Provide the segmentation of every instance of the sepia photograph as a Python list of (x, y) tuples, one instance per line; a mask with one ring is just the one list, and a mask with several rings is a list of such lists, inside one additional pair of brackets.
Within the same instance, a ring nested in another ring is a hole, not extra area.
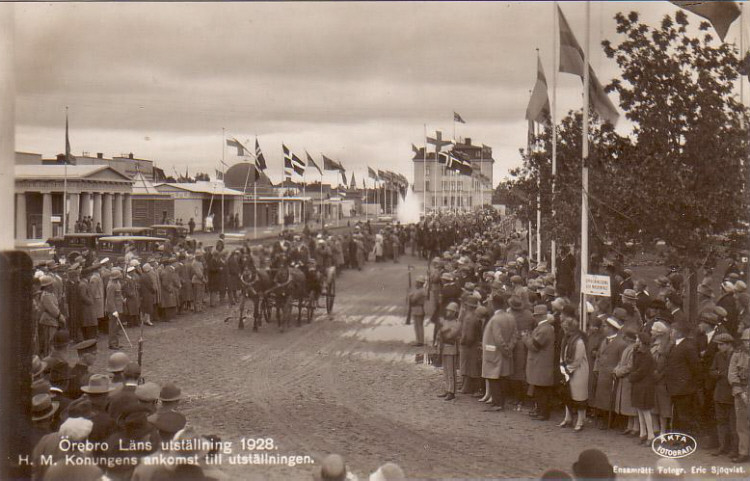
[(344, 1), (0, 2), (0, 426), (0, 479), (12, 481), (139, 481), (664, 480), (744, 480), (750, 478), (750, 16), (745, 1)]

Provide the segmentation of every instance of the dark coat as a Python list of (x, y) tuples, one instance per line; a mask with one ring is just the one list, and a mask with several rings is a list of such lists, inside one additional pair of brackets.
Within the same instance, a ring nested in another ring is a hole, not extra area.
[(556, 368), (555, 349), (555, 335), (554, 328), (551, 323), (548, 321), (539, 324), (524, 340), (528, 351), (527, 355), (526, 376), (526, 380), (528, 384), (536, 386), (554, 386), (554, 372)]
[(482, 329), (481, 322), (474, 312), (466, 312), (463, 317), (461, 324), (461, 335), (459, 343), (460, 361), (460, 368), (461, 374), (471, 377), (481, 377), (481, 343)]
[[(527, 345), (523, 342), (517, 342), (514, 347), (513, 360), (513, 372), (511, 379), (515, 380), (526, 381)], [(531, 312), (526, 308), (521, 310), (511, 310), (510, 313), (513, 317), (516, 323), (516, 329), (519, 336), (523, 335), (524, 332), (530, 333), (533, 329), (534, 325), (534, 320)]]
[(632, 387), (631, 394), (631, 401), (634, 408), (646, 410), (651, 409), (654, 403), (655, 389), (655, 378), (654, 373), (656, 365), (652, 355), (647, 347), (644, 350), (642, 346), (634, 351), (633, 356), (633, 366), (629, 378)]
[(729, 382), (728, 378), (729, 362), (731, 358), (732, 352), (731, 350), (726, 353), (717, 352), (713, 359), (713, 363), (710, 370), (710, 375), (715, 381), (715, 385), (713, 393), (713, 399), (715, 403), (730, 404), (734, 404), (734, 397), (732, 393), (732, 388)]
[(98, 325), (98, 319), (97, 306), (91, 291), (92, 287), (87, 280), (81, 280), (79, 283), (78, 295), (82, 306), (82, 327), (93, 327)]
[(226, 266), (227, 276), (227, 289), (234, 291), (239, 290), (241, 286), (240, 280), (241, 268), (239, 260), (239, 256), (235, 255), (231, 255), (228, 259)]
[(140, 307), (142, 313), (152, 315), (153, 313), (153, 307), (157, 300), (157, 288), (155, 284), (154, 279), (151, 275), (145, 274), (140, 276), (139, 281)]
[(607, 338), (603, 339), (599, 348), (594, 370), (597, 374), (597, 380), (593, 407), (605, 411), (609, 411), (611, 407), (611, 392), (614, 368), (618, 365), (623, 352), (628, 345), (622, 336), (618, 335), (608, 342)]
[(79, 279), (71, 280), (66, 282), (66, 299), (68, 303), (68, 312), (71, 323), (81, 323), (83, 316), (83, 307), (79, 291)]
[(685, 338), (679, 345), (675, 344), (667, 357), (665, 369), (666, 374), (665, 376), (666, 386), (670, 396), (677, 396), (693, 394), (697, 392), (700, 380), (700, 360), (697, 346), (694, 340), (690, 338)]

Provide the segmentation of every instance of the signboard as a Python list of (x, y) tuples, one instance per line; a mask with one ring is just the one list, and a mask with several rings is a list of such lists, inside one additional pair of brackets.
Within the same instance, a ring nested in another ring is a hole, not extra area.
[(51, 222), (56, 223), (62, 222), (62, 220), (61, 216), (56, 215), (52, 215), (51, 218)]
[(587, 295), (608, 297), (611, 296), (610, 277), (601, 275), (593, 275), (587, 274), (585, 277), (585, 283), (583, 291)]

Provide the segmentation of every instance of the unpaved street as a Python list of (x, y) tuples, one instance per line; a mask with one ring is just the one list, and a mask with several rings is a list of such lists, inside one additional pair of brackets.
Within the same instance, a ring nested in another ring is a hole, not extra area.
[[(224, 323), (225, 317), (235, 312), (226, 307), (212, 309), (208, 314), (183, 316), (172, 323), (145, 329), (144, 377), (159, 383), (174, 381), (184, 390), (183, 412), (201, 434), (218, 434), (224, 441), (232, 441), (234, 453), (242, 452), (241, 438), (273, 438), (276, 454), (310, 455), (317, 461), (330, 452), (341, 453), (361, 480), (381, 464), (391, 460), (401, 465), (410, 477), (430, 478), (445, 477), (537, 477), (550, 466), (568, 470), (580, 451), (591, 446), (604, 449), (616, 466), (653, 466), (657, 458), (649, 448), (636, 446), (635, 439), (597, 430), (588, 424), (582, 434), (557, 427), (556, 422), (536, 422), (519, 412), (483, 413), (484, 405), (463, 394), (450, 403), (436, 397), (441, 390), (442, 371), (424, 363), (421, 349), (408, 346), (414, 335), (411, 326), (404, 325), (408, 262), (417, 266), (414, 275), (425, 272), (425, 264), (409, 256), (397, 264), (369, 264), (362, 272), (346, 271), (339, 276), (335, 309), (331, 319), (320, 309), (313, 323), (280, 334), (274, 325), (264, 325), (258, 333), (237, 330), (236, 323)], [(224, 456), (223, 469), (235, 479), (310, 479), (311, 466), (232, 466)], [(700, 450), (683, 463), (709, 466), (717, 461)], [(138, 329), (128, 329), (132, 340), (137, 340)], [(432, 339), (432, 329), (427, 328), (426, 339)]]

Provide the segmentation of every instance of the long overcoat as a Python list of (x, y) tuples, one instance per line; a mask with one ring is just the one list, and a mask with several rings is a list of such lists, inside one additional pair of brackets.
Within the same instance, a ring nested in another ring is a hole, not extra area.
[(535, 329), (525, 339), (525, 343), (528, 350), (526, 368), (526, 380), (529, 385), (538, 386), (554, 386), (554, 380), (555, 358), (554, 347), (555, 337), (554, 328), (549, 321), (544, 321), (539, 323)]
[(515, 346), (518, 340), (518, 336), (515, 319), (510, 315), (506, 313), (496, 313), (488, 322), (484, 329), (482, 345), (483, 350), (482, 355), (482, 377), (489, 379), (497, 379), (510, 376), (513, 372), (513, 356)]
[(613, 375), (614, 370), (619, 362), (623, 352), (627, 345), (622, 336), (618, 335), (611, 340), (607, 338), (603, 339), (599, 348), (594, 370), (597, 377), (596, 391), (594, 398), (593, 407), (606, 411), (610, 410)]

